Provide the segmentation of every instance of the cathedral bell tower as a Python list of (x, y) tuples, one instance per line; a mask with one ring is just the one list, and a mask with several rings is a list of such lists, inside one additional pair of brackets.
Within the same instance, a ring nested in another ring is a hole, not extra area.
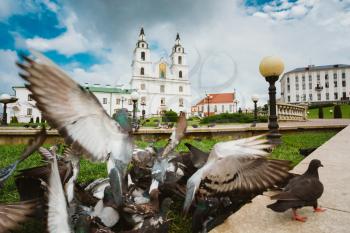
[(134, 49), (132, 65), (132, 75), (135, 76), (145, 77), (150, 76), (151, 72), (151, 63), (150, 52), (143, 28), (141, 28), (139, 36), (139, 38), (136, 44), (136, 48)]
[(181, 44), (180, 42), (180, 38), (179, 33), (177, 33), (175, 41), (175, 44), (172, 49), (171, 58), (171, 69), (174, 76), (174, 77), (179, 79), (186, 80), (188, 79), (188, 69), (186, 55), (184, 49)]

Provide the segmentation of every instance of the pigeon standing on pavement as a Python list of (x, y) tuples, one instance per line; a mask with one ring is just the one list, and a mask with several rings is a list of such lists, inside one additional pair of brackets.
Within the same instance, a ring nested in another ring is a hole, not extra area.
[(324, 189), (323, 185), (319, 179), (318, 168), (323, 166), (320, 160), (314, 158), (310, 163), (305, 173), (300, 176), (297, 176), (290, 180), (288, 184), (284, 189), (284, 191), (278, 194), (271, 197), (272, 200), (277, 200), (276, 202), (267, 206), (269, 208), (277, 212), (283, 212), (291, 208), (293, 215), (293, 219), (299, 221), (304, 222), (306, 221), (306, 217), (301, 216), (296, 213), (296, 210), (305, 206), (311, 206), (314, 208), (314, 212), (322, 212), (325, 210), (318, 207), (318, 203), (317, 201), (323, 193)]

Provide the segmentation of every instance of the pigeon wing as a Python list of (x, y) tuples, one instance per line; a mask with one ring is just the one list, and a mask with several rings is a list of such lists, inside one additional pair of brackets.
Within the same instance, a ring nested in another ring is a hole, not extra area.
[[(128, 134), (121, 131), (120, 125), (109, 117), (95, 96), (89, 91), (79, 85), (47, 58), (40, 54), (35, 54), (39, 58), (38, 62), (24, 56), (25, 63), (16, 63), (22, 70), (21, 77), (29, 83), (25, 85), (31, 92), (39, 110), (42, 112), (43, 116), (51, 126), (55, 127), (65, 139), (66, 143), (83, 150), (91, 160), (106, 160), (109, 154), (113, 151), (122, 151), (122, 148), (126, 147), (130, 144), (125, 143), (128, 139)], [(128, 156), (129, 154), (120, 152), (121, 156)]]
[(289, 161), (267, 159), (263, 157), (258, 158), (250, 157), (243, 157), (239, 158), (233, 157), (225, 157), (211, 164), (203, 175), (204, 181), (204, 185), (209, 191), (209, 193), (221, 193), (232, 192), (232, 191), (240, 193), (257, 193), (265, 190), (273, 186), (277, 183), (282, 181), (288, 177), (288, 172), (290, 169), (290, 165)]
[(199, 168), (203, 166), (206, 162), (208, 158), (209, 154), (188, 143), (185, 143), (185, 145), (189, 150), (191, 152), (191, 156), (190, 156), (192, 163), (194, 167)]
[(0, 205), (0, 232), (7, 232), (14, 229), (19, 226), (19, 224), (23, 222), (28, 219), (32, 213), (36, 210), (36, 205), (37, 207), (38, 203), (37, 201), (30, 200), (32, 201), (26, 201), (10, 204), (4, 204)]
[(174, 150), (176, 146), (180, 143), (181, 139), (184, 137), (187, 127), (186, 115), (184, 112), (180, 112), (180, 115), (177, 122), (176, 127), (173, 131), (168, 142), (168, 143), (162, 153), (162, 156), (167, 156), (170, 152)]
[(59, 173), (57, 161), (55, 157), (51, 163), (51, 173), (49, 178), (48, 197), (48, 204), (47, 228), (49, 233), (71, 233), (68, 221), (67, 204)]

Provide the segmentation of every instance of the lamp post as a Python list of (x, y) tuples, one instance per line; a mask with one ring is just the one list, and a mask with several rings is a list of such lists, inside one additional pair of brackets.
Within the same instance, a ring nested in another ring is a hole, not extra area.
[(211, 95), (206, 93), (207, 105), (207, 115), (209, 118), (210, 112), (210, 107), (209, 102), (210, 104), (210, 98), (211, 100), (212, 96), (209, 96)]
[(253, 95), (252, 98), (251, 98), (254, 103), (254, 120), (252, 126), (253, 127), (255, 127), (257, 123), (257, 103), (259, 99), (260, 98), (256, 95)]
[(137, 91), (133, 91), (131, 94), (131, 99), (133, 103), (133, 117), (132, 121), (133, 123), (134, 129), (137, 129), (136, 124), (136, 114), (137, 106), (137, 102), (139, 98), (139, 93)]
[(0, 97), (0, 103), (3, 103), (3, 115), (1, 124), (2, 126), (6, 126), (7, 124), (7, 104), (9, 103), (13, 103), (17, 101), (18, 99), (7, 94), (2, 94)]
[(279, 79), (279, 75), (281, 75), (284, 69), (283, 61), (279, 58), (274, 56), (270, 56), (262, 59), (259, 68), (261, 74), (269, 84), (269, 124), (268, 122), (269, 133), (267, 136), (271, 143), (276, 145), (281, 144), (281, 135), (279, 132), (279, 126), (277, 121), (276, 108), (276, 89), (275, 82)]

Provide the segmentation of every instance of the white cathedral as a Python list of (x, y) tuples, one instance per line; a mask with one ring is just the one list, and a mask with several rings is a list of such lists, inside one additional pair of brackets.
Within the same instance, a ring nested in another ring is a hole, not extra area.
[(190, 113), (191, 95), (191, 89), (188, 74), (188, 66), (185, 51), (180, 42), (180, 37), (178, 33), (173, 47), (169, 62), (163, 58), (156, 62), (151, 62), (151, 52), (148, 45), (143, 28), (142, 27), (134, 51), (132, 65), (132, 78), (130, 82), (131, 88), (138, 91), (140, 95), (139, 105), (146, 115), (153, 114), (159, 114), (165, 110), (172, 110), (176, 112), (184, 111), (189, 114)]

